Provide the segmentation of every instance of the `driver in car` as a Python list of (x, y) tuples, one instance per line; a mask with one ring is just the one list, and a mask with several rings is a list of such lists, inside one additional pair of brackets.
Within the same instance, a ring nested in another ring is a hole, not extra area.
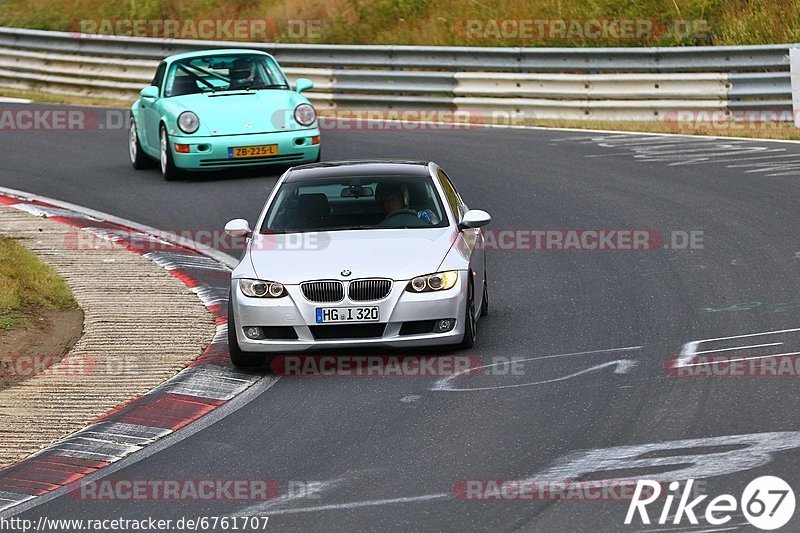
[(429, 214), (426, 210), (418, 211), (408, 208), (405, 197), (405, 192), (402, 184), (389, 182), (384, 183), (379, 183), (376, 188), (375, 196), (385, 216), (381, 224), (394, 225), (400, 226), (405, 225), (419, 225), (420, 220), (428, 224), (433, 224), (433, 221)]
[(240, 89), (251, 88), (261, 83), (256, 77), (256, 64), (245, 58), (236, 58), (233, 62), (229, 70), (230, 84), (228, 89)]

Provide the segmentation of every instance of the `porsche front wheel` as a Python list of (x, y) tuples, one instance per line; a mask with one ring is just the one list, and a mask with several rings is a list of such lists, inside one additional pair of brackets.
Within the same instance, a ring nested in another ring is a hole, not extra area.
[(165, 126), (162, 124), (160, 128), (160, 165), (163, 178), (168, 181), (171, 181), (179, 178), (180, 176), (179, 170), (175, 167), (171, 153), (169, 137)]
[(139, 170), (147, 168), (152, 164), (152, 160), (143, 152), (139, 141), (137, 129), (133, 116), (131, 116), (129, 123), (129, 155), (130, 161), (134, 169)]

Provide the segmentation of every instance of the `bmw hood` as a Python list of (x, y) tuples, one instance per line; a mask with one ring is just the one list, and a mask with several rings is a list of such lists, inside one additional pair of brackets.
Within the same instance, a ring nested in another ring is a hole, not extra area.
[[(369, 277), (383, 277), (395, 280), (408, 280), (419, 275), (435, 272), (445, 257), (457, 233), (450, 228), (429, 228), (431, 229), (342, 231), (277, 235), (256, 235), (252, 241), (249, 253), (254, 271), (259, 278), (294, 285), (308, 280), (327, 279), (355, 279)], [(342, 271), (350, 271), (350, 276), (343, 275)]]
[(206, 93), (181, 96), (172, 98), (175, 104), (198, 115), (200, 122), (199, 134), (209, 136), (276, 132), (303, 129), (294, 119), (294, 110), (299, 104), (308, 102), (302, 95), (290, 90), (254, 90), (245, 91)]

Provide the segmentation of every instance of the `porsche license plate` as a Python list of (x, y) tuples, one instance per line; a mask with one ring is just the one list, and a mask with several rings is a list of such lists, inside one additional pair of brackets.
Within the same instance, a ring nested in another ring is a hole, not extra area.
[(278, 155), (278, 144), (273, 144), (271, 145), (265, 145), (241, 147), (232, 147), (228, 148), (228, 158), (231, 159), (243, 158), (266, 157)]
[(334, 307), (326, 308), (320, 307), (316, 308), (316, 323), (360, 322), (376, 322), (380, 320), (379, 311), (379, 307), (374, 306), (368, 307)]

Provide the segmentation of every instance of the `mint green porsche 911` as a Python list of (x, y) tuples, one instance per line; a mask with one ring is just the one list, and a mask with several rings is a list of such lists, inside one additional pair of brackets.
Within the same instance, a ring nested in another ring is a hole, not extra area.
[(168, 57), (158, 65), (152, 84), (141, 91), (139, 99), (132, 105), (129, 126), (129, 156), (135, 169), (148, 168), (154, 160), (159, 161), (163, 177), (168, 180), (176, 179), (185, 171), (217, 170), (234, 167), (281, 164), (288, 165), (320, 161), (320, 133), (315, 109), (301, 93), (314, 85), (309, 79), (299, 77), (293, 91), (281, 67), (271, 55), (262, 51), (242, 49), (222, 49), (184, 53)]

